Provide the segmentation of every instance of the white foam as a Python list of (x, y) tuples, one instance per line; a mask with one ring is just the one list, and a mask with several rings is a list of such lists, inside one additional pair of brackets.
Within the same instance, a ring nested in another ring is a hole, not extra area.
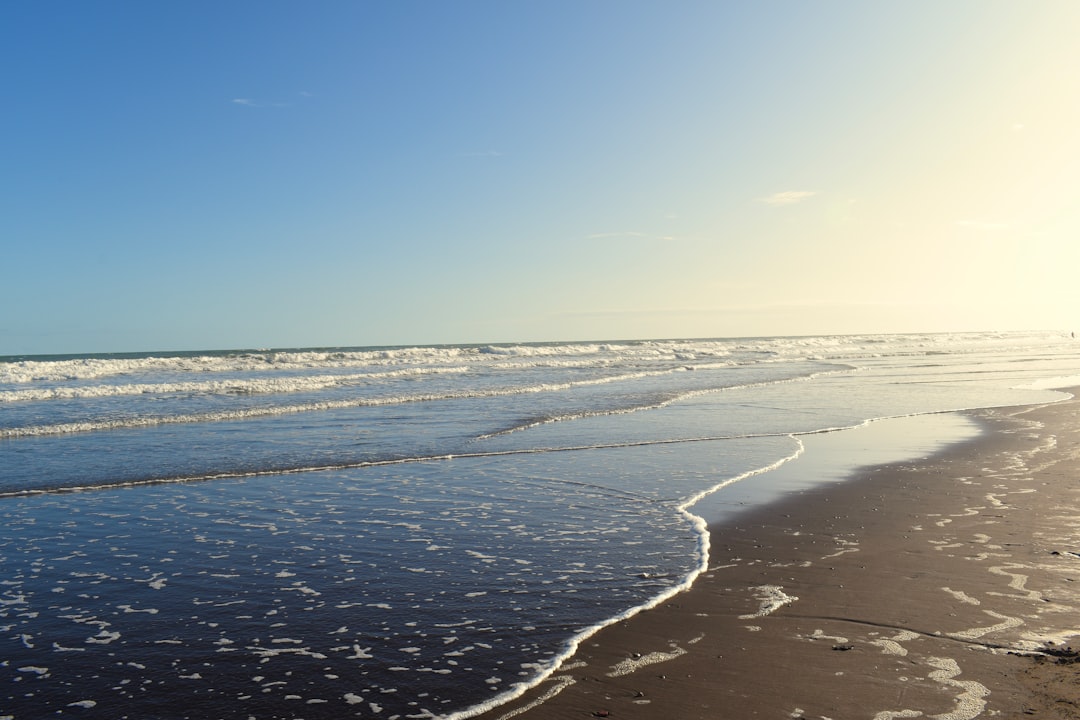
[(753, 587), (760, 602), (759, 609), (755, 613), (738, 616), (742, 619), (754, 619), (767, 616), (784, 606), (798, 600), (798, 597), (790, 596), (785, 593), (782, 587), (773, 585)]
[(109, 631), (102, 629), (97, 635), (90, 637), (85, 640), (86, 643), (95, 644), (110, 644), (121, 637), (121, 633), (113, 631)]
[(621, 677), (635, 672), (646, 666), (669, 661), (684, 655), (687, 651), (673, 644), (671, 652), (654, 652), (623, 660), (612, 667), (606, 676), (613, 677)]
[(871, 641), (869, 644), (881, 647), (884, 654), (900, 656), (902, 657), (907, 656), (908, 650), (901, 645), (901, 643), (910, 641), (920, 637), (916, 632), (904, 630), (899, 632), (891, 638), (884, 638)]
[(55, 642), (53, 642), (52, 647), (55, 652), (85, 652), (87, 648), (77, 647), (66, 647), (62, 646)]
[(989, 610), (984, 610), (982, 612), (1003, 621), (991, 626), (972, 628), (947, 634), (951, 637), (970, 640), (976, 639), (988, 634), (1021, 626), (1025, 623), (1022, 619), (1008, 616)]
[(989, 690), (983, 685), (974, 681), (962, 681), (954, 679), (962, 672), (956, 661), (950, 658), (936, 658), (928, 658), (928, 663), (938, 669), (928, 674), (930, 678), (942, 684), (961, 689), (961, 694), (955, 698), (956, 707), (953, 711), (933, 716), (941, 720), (971, 720), (981, 714), (986, 704), (984, 698), (990, 694)]
[(45, 667), (35, 666), (25, 666), (17, 668), (17, 672), (31, 673), (43, 676), (49, 674), (49, 669)]
[(1040, 379), (1027, 383), (1016, 386), (1020, 389), (1031, 389), (1038, 390), (1067, 388), (1080, 386), (1080, 375), (1073, 374)]
[(250, 651), (255, 655), (264, 659), (268, 659), (284, 655), (294, 655), (305, 656), (317, 659), (327, 659), (326, 655), (320, 652), (311, 650), (310, 648), (299, 648), (295, 647), (281, 648), (268, 648), (257, 646), (248, 646), (246, 649)]
[(357, 643), (352, 646), (354, 653), (346, 658), (351, 660), (358, 659), (370, 659), (374, 656), (370, 653), (371, 649), (371, 646), (361, 649)]
[(981, 601), (968, 595), (962, 591), (954, 590), (947, 587), (943, 587), (942, 590), (951, 595), (961, 602), (972, 605), (980, 605)]

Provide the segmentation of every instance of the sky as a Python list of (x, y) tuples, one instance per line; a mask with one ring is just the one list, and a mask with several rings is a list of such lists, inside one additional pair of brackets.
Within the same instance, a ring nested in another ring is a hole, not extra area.
[(0, 137), (0, 355), (91, 352), (1033, 329), (1080, 330), (1080, 1), (971, 0), (689, 2), (684, 0), (398, 1), (10, 0), (0, 4), (0, 64), (4, 69)]

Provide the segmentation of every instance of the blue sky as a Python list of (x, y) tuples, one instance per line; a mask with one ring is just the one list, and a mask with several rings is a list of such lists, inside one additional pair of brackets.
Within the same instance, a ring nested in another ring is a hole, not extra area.
[(21, 2), (0, 4), (0, 60), (6, 69), (0, 144), (1, 354), (145, 350), (1004, 329), (1071, 329), (1080, 323), (1080, 297), (1074, 289), (1080, 246), (1080, 2), (614, 2)]

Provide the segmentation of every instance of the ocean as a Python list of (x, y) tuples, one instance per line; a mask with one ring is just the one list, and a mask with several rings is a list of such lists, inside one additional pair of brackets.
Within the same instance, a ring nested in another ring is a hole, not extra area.
[[(0, 358), (0, 720), (52, 717), (165, 718), (463, 718), (507, 700), (551, 673), (596, 629), (684, 590), (708, 564), (708, 524), (722, 522), (786, 489), (776, 478), (805, 466), (800, 482), (825, 481), (799, 461), (803, 436), (863, 426), (876, 420), (1063, 399), (1058, 388), (1080, 384), (1080, 345), (1062, 333), (970, 333), (405, 347), (291, 349)], [(978, 432), (971, 422), (943, 414), (927, 440), (939, 444)]]

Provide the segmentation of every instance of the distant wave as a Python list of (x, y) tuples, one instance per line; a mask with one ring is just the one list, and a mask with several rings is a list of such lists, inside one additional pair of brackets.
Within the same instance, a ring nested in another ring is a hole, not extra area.
[(607, 353), (615, 360), (635, 356), (652, 359), (662, 356), (675, 357), (673, 353), (644, 342), (634, 351), (628, 346), (600, 344), (432, 347), (319, 351), (292, 350), (194, 355), (149, 355), (137, 357), (96, 357), (0, 362), (0, 383), (16, 384), (45, 381), (68, 381), (150, 373), (205, 373), (279, 371), (313, 369), (321, 370), (375, 368), (406, 365), (427, 366), (451, 363), (478, 362), (494, 366), (505, 363), (505, 367), (596, 367), (596, 354)]
[(485, 390), (470, 390), (324, 401), (186, 414), (124, 417), (18, 427), (0, 428), (0, 439), (45, 436), (182, 424), (230, 421), (341, 409), (395, 405), (412, 403), (536, 394), (611, 383), (665, 374), (682, 370), (678, 369), (663, 371), (646, 371), (571, 382), (539, 384), (525, 386), (496, 388)]
[(158, 383), (141, 383), (83, 386), (66, 386), (0, 391), (0, 403), (11, 402), (82, 399), (136, 395), (163, 395), (180, 393), (210, 395), (236, 395), (281, 394), (320, 390), (332, 387), (361, 384), (367, 382), (412, 376), (465, 373), (470, 371), (468, 367), (446, 368), (413, 368), (394, 371), (335, 375), (328, 374), (296, 377), (280, 377)]
[(889, 355), (928, 355), (940, 352), (962, 353), (968, 345), (973, 353), (1001, 347), (1038, 346), (1065, 336), (1061, 333), (1019, 333), (991, 332), (975, 333), (801, 337), (520, 344), (329, 349), (162, 354), (0, 360), (0, 384), (20, 384), (45, 381), (66, 382), (115, 376), (160, 373), (195, 373), (249, 372), (316, 369), (323, 370), (376, 368), (407, 365), (419, 367), (479, 362), (486, 367), (498, 367), (501, 362), (512, 368), (618, 365), (642, 361), (666, 360), (691, 363), (724, 360), (735, 362), (757, 355), (757, 362), (770, 355), (785, 360), (841, 360), (845, 358), (873, 356), (878, 347), (887, 347)]
[(618, 408), (603, 410), (591, 410), (536, 418), (511, 427), (478, 436), (476, 440), (484, 440), (526, 430), (544, 425), (588, 418), (624, 414), (645, 410), (658, 409), (694, 397), (717, 392), (747, 389), (809, 380), (820, 377), (848, 372), (855, 368), (851, 366), (842, 366), (833, 370), (813, 372), (793, 377), (780, 378), (764, 381), (675, 392), (653, 403), (624, 408)]

